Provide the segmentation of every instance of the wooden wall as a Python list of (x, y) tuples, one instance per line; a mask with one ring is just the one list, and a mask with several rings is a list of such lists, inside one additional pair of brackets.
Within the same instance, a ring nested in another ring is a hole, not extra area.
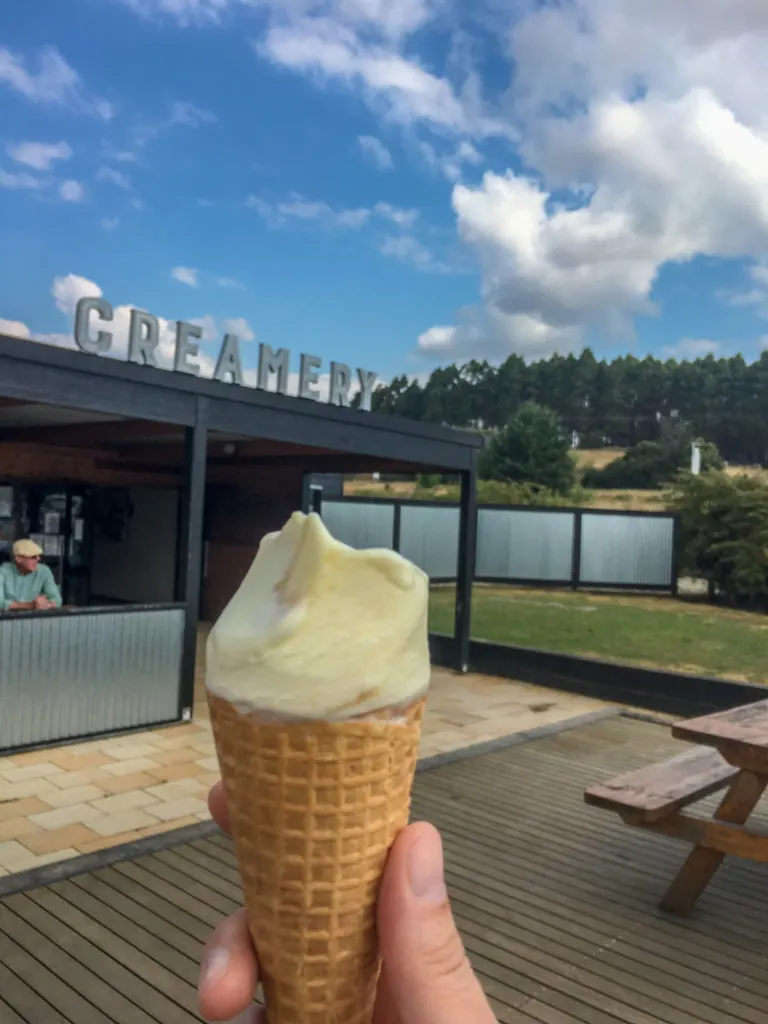
[(293, 512), (302, 508), (302, 469), (295, 467), (275, 467), (253, 469), (243, 474), (240, 483), (223, 486), (210, 484), (207, 490), (205, 539), (207, 548), (201, 597), (201, 619), (208, 622), (214, 622), (242, 581), (256, 554), (259, 543), (265, 534), (280, 529)]

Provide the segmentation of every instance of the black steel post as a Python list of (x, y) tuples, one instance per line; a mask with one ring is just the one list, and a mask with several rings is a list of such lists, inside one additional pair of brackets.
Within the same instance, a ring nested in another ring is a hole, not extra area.
[(673, 524), (672, 559), (671, 557), (672, 567), (671, 591), (673, 597), (677, 597), (679, 592), (679, 578), (681, 557), (682, 537), (682, 533), (681, 520), (679, 514), (675, 514)]
[(185, 451), (179, 538), (179, 569), (177, 581), (177, 600), (185, 604), (185, 614), (179, 699), (179, 716), (184, 720), (191, 720), (194, 701), (195, 674), (203, 557), (203, 540), (206, 474), (208, 398), (197, 397), (194, 426), (185, 429)]
[(471, 631), (471, 619), (472, 589), (474, 580), (477, 538), (477, 489), (476, 458), (472, 458), (472, 469), (461, 473), (460, 514), (454, 633), (454, 642), (456, 654), (456, 669), (464, 674), (469, 671)]
[(400, 552), (401, 536), (402, 508), (401, 502), (397, 501), (393, 507), (393, 526), (392, 549), (396, 552)]
[(581, 570), (582, 537), (583, 514), (582, 510), (576, 510), (574, 514), (574, 527), (572, 545), (571, 589), (577, 590), (580, 584)]

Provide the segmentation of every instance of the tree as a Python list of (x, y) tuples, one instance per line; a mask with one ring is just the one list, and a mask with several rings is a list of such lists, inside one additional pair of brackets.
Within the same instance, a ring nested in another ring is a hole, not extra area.
[(730, 476), (723, 472), (712, 471), (696, 476), (687, 473), (678, 478), (669, 496), (671, 505), (680, 515), (682, 550), (681, 570), (708, 581), (725, 600), (732, 604), (768, 607), (768, 482), (746, 475)]
[(550, 409), (533, 402), (525, 402), (504, 428), (493, 437), (489, 449), (481, 461), (480, 474), (486, 479), (514, 482), (526, 482), (539, 485), (561, 494), (567, 493), (573, 486), (575, 478), (574, 462), (570, 455), (570, 443), (557, 414)]

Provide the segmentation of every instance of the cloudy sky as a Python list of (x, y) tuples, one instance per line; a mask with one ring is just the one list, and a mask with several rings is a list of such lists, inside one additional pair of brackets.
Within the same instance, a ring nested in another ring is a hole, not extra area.
[(207, 370), (225, 330), (240, 335), (245, 365), (254, 366), (259, 341), (375, 369), (383, 378), (473, 356), (500, 360), (513, 351), (531, 358), (593, 346), (600, 356), (628, 351), (685, 357), (741, 351), (751, 361), (768, 342), (768, 109), (765, 80), (768, 27), (767, 0), (274, 0), (25, 0), (5, 19), (0, 44), (0, 323), (6, 331), (70, 345), (73, 306), (82, 294), (104, 294), (124, 326), (131, 305), (161, 316), (166, 350), (174, 319), (201, 323)]

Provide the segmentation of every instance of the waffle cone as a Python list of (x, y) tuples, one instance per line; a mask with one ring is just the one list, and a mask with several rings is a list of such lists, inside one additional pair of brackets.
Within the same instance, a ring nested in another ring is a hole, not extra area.
[(380, 965), (376, 928), (376, 898), (387, 854), (398, 832), (407, 824), (425, 700), (402, 708), (341, 722), (281, 721), (241, 712), (223, 698), (207, 695), (253, 941), (258, 952), (269, 1024), (370, 1024)]

